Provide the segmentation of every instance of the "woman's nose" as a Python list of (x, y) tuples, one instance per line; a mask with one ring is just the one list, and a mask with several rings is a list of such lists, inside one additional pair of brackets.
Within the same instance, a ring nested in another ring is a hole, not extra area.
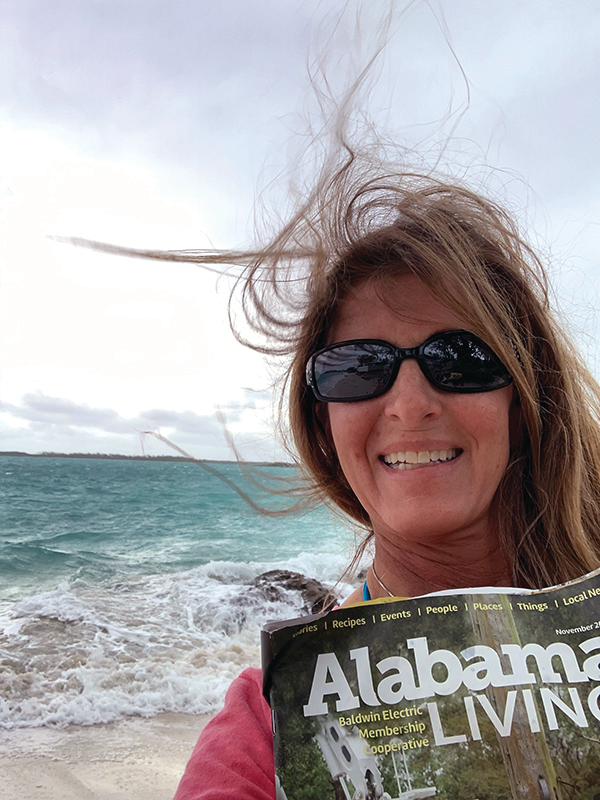
[(424, 375), (416, 359), (408, 358), (402, 362), (394, 384), (383, 396), (386, 415), (397, 418), (409, 427), (420, 424), (423, 420), (436, 418), (442, 411), (440, 394)]

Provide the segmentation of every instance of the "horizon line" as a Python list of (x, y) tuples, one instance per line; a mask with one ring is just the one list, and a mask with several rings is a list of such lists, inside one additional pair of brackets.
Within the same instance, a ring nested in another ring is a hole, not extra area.
[(85, 453), (73, 452), (69, 453), (48, 451), (44, 451), (40, 453), (29, 453), (22, 451), (0, 451), (0, 457), (63, 458), (73, 458), (102, 459), (152, 461), (184, 462), (188, 463), (203, 462), (226, 464), (241, 464), (251, 466), (270, 466), (291, 467), (295, 466), (292, 462), (278, 461), (243, 461), (227, 459), (194, 458), (181, 456), (159, 455), (135, 455), (96, 453)]

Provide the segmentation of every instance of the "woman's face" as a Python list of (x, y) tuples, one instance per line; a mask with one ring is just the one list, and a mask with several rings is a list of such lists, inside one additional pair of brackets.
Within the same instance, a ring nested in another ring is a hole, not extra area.
[[(395, 384), (381, 397), (356, 402), (323, 404), (323, 418), (347, 480), (370, 517), (376, 534), (395, 540), (399, 537), (425, 543), (450, 535), (495, 534), (492, 505), (493, 499), (509, 460), (509, 417), (513, 403), (513, 386), (485, 393), (463, 394), (440, 391), (427, 381), (415, 359), (407, 359), (402, 362)], [(400, 347), (415, 347), (435, 333), (465, 328), (465, 322), (438, 302), (415, 275), (400, 276), (393, 288), (384, 290), (389, 306), (380, 299), (375, 288), (369, 284), (360, 285), (342, 305), (329, 343), (358, 338), (382, 339)], [(399, 462), (419, 462), (416, 467), (402, 468)]]

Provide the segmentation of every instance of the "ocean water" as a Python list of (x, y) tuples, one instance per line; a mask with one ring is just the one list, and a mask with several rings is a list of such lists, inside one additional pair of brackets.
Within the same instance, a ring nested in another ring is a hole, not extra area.
[[(267, 620), (296, 617), (307, 610), (299, 591), (282, 588), (270, 593), (252, 580), (270, 569), (291, 570), (333, 586), (351, 558), (354, 536), (327, 510), (274, 518), (257, 513), (226, 483), (191, 463), (52, 458), (0, 457), (0, 728), (83, 725), (113, 721), (131, 715), (151, 716), (164, 711), (210, 713), (220, 709), (228, 683), (247, 666), (260, 666), (260, 629)], [(220, 464), (215, 467), (265, 505), (273, 500), (257, 491), (235, 464)], [(291, 469), (270, 467), (262, 471), (273, 479), (293, 474)], [(340, 597), (352, 589), (343, 584), (335, 589)]]

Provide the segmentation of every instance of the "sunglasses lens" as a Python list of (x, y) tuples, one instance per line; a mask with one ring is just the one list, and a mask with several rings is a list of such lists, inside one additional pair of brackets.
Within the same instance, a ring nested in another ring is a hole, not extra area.
[(395, 354), (393, 349), (382, 344), (365, 343), (348, 344), (330, 349), (317, 355), (313, 364), (314, 385), (319, 395), (325, 399), (347, 401), (365, 399), (383, 393), (388, 387), (394, 372)]
[(437, 386), (443, 389), (460, 392), (481, 391), (490, 391), (508, 385), (511, 380), (511, 376), (494, 352), (474, 335), (463, 332), (451, 332), (447, 334), (442, 334), (426, 344), (423, 350), (422, 357), (430, 377)]

